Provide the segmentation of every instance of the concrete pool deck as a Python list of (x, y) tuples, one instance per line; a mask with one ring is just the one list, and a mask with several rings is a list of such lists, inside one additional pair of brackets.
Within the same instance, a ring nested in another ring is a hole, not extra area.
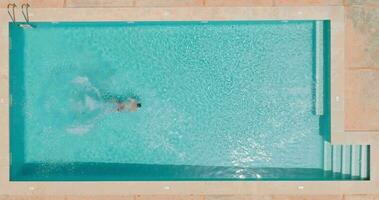
[[(46, 1), (28, 1), (31, 5), (31, 20), (55, 21), (112, 20), (146, 20), (150, 19), (163, 20), (209, 20), (216, 19), (221, 20), (244, 19), (332, 19), (332, 25), (334, 36), (332, 51), (332, 70), (337, 69), (332, 74), (335, 88), (332, 100), (337, 100), (332, 107), (334, 112), (332, 139), (333, 143), (368, 143), (372, 145), (371, 151), (371, 180), (360, 182), (353, 181), (345, 182), (331, 181), (317, 182), (195, 182), (127, 183), (123, 182), (113, 183), (63, 183), (53, 182), (49, 183), (33, 182), (9, 183), (7, 173), (9, 169), (8, 142), (8, 118), (0, 118), (0, 163), (0, 195), (25, 195), (38, 195), (34, 198), (56, 199), (108, 199), (113, 198), (108, 196), (96, 197), (64, 196), (68, 194), (83, 195), (97, 194), (102, 195), (131, 195), (123, 197), (119, 196), (114, 197), (125, 199), (213, 199), (211, 195), (222, 194), (226, 195), (237, 194), (276, 195), (267, 197), (239, 196), (224, 196), (225, 199), (278, 199), (286, 196), (275, 196), (286, 194), (333, 194), (321, 198), (330, 199), (355, 198), (362, 199), (364, 196), (348, 196), (354, 194), (379, 194), (379, 89), (379, 13), (379, 0), (350, 0), (346, 1), (338, 0), (274, 0), (146, 0), (105, 1), (87, 0), (56, 0)], [(2, 101), (0, 112), (2, 116), (7, 116), (8, 110), (8, 88), (4, 87), (8, 85), (8, 55), (1, 53), (0, 58), (0, 93)], [(0, 53), (8, 50), (8, 30), (7, 23), (9, 19), (6, 9), (2, 9), (0, 15), (1, 36), (0, 43)], [(146, 196), (141, 194), (185, 194), (189, 196)], [(8, 2), (1, 1), (0, 6), (4, 7)], [(375, 196), (365, 196), (370, 200)], [(16, 19), (23, 19), (19, 14)], [(304, 196), (296, 197), (291, 198), (305, 198)], [(123, 8), (111, 8), (119, 6)], [(171, 185), (167, 191), (167, 185)], [(53, 197), (48, 195), (59, 195)], [(95, 7), (90, 9), (85, 7)]]

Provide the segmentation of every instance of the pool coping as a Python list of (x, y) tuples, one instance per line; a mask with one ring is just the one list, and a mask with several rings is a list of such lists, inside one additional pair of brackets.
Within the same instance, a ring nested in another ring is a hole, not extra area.
[[(345, 39), (344, 6), (310, 6), (305, 7), (204, 7), (130, 8), (41, 8), (31, 9), (29, 14), (32, 21), (49, 21), (53, 22), (68, 21), (190, 21), (235, 20), (322, 20), (327, 19), (331, 20), (331, 125), (332, 130), (331, 137), (332, 143), (342, 143), (371, 144), (371, 168), (370, 173), (371, 179), (367, 181), (191, 181), (121, 182), (117, 181), (97, 182), (9, 182), (9, 165), (10, 161), (9, 144), (9, 51), (9, 29), (8, 24), (10, 20), (6, 9), (0, 9), (0, 25), (1, 29), (0, 42), (0, 112), (1, 116), (0, 123), (0, 195), (21, 195), (34, 194), (57, 195), (64, 194), (83, 195), (88, 194), (95, 195), (148, 194), (276, 194), (371, 194), (379, 193), (379, 182), (377, 169), (379, 169), (379, 135), (372, 132), (345, 132), (344, 127), (344, 120), (345, 112), (344, 108), (345, 54)], [(21, 13), (17, 12), (16, 19), (23, 19)]]

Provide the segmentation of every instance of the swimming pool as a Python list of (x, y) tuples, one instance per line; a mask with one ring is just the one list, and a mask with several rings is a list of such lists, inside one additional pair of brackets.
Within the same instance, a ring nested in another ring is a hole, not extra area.
[[(23, 29), (11, 24), (11, 80), (10, 85), (12, 104), (10, 116), (11, 130), (11, 180), (224, 180), (315, 180), (368, 179), (368, 171), (361, 177), (352, 170), (367, 168), (368, 146), (331, 146), (324, 141), (329, 139), (330, 123), (329, 86), (329, 21), (241, 21), (236, 22), (213, 22), (63, 23), (35, 23), (35, 29)], [(129, 96), (140, 100), (143, 106), (137, 113), (115, 112), (111, 98), (127, 99)], [(343, 157), (359, 158), (359, 166), (344, 163)], [(350, 165), (350, 173), (342, 173), (342, 166)], [(329, 167), (328, 159), (340, 164)], [(353, 152), (360, 152), (356, 157)]]

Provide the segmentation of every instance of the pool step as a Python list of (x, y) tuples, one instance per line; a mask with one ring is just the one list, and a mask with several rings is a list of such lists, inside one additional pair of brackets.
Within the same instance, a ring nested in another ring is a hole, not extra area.
[(316, 88), (315, 100), (316, 98), (315, 110), (315, 114), (318, 115), (323, 115), (324, 113), (324, 104), (323, 100), (324, 98), (323, 93), (324, 95), (324, 61), (324, 22), (322, 21), (316, 21), (315, 27), (316, 27), (315, 41), (316, 45), (315, 64), (316, 68), (315, 72)]
[(335, 177), (341, 177), (344, 179), (369, 179), (369, 169), (368, 171), (369, 163), (369, 145), (333, 145), (328, 142), (324, 142), (324, 161), (323, 168), (326, 174), (331, 174)]

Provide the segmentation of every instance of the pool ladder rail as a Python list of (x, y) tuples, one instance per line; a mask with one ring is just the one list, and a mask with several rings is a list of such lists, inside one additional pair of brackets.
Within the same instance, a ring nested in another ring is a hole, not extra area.
[(9, 3), (7, 6), (8, 11), (8, 15), (9, 15), (12, 21), (12, 23), (16, 23), (15, 14), (15, 8), (17, 7), (15, 3)]
[[(35, 27), (30, 24), (29, 14), (29, 10), (30, 4), (26, 3), (23, 3), (21, 6), (21, 11), (25, 21), (25, 23), (22, 23), (18, 24), (19, 27), (24, 28), (33, 28)], [(8, 11), (8, 13), (11, 19), (14, 24), (16, 23), (15, 12), (15, 8), (18, 6), (14, 3), (9, 3), (7, 7)]]

